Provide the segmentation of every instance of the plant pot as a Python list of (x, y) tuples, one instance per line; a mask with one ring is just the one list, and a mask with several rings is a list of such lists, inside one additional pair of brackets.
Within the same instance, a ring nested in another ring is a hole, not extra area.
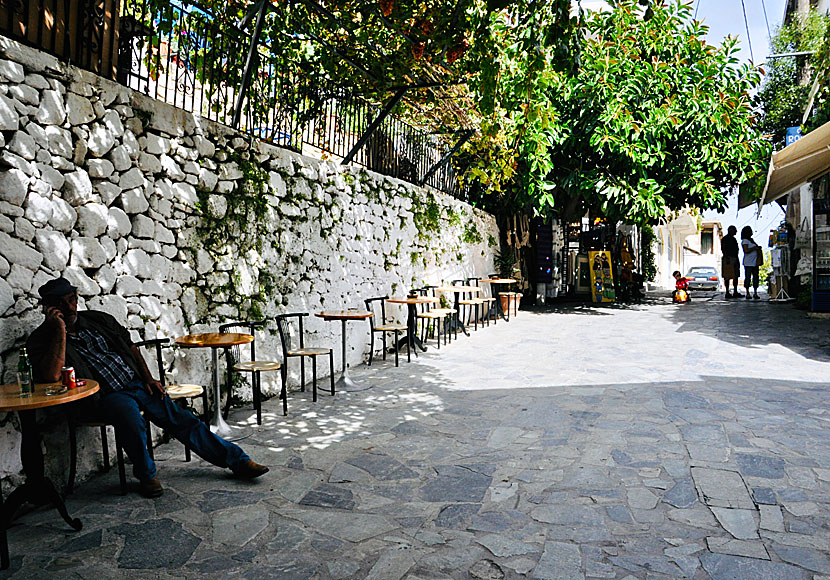
[(501, 295), (499, 297), (502, 310), (508, 317), (512, 317), (517, 316), (519, 303), (524, 295), (520, 293), (513, 293), (513, 296)]

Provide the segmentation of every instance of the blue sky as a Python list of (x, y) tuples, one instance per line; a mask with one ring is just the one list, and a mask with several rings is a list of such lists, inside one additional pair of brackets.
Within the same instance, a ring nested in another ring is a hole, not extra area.
[[(745, 22), (740, 0), (695, 0), (697, 9), (697, 18), (702, 21), (709, 27), (708, 42), (719, 45), (727, 35), (738, 36), (741, 48), (740, 58), (750, 61)], [(746, 20), (749, 26), (749, 32), (756, 64), (764, 63), (769, 52), (769, 41), (763, 9), (765, 5), (770, 29), (773, 34), (782, 21), (785, 7), (785, 0), (762, 0), (743, 0), (746, 7)], [(777, 226), (784, 216), (783, 212), (776, 203), (765, 206), (760, 216), (756, 219), (757, 206), (753, 205), (738, 212), (736, 196), (731, 196), (729, 208), (722, 214), (712, 211), (705, 212), (704, 217), (708, 219), (720, 219), (725, 227), (731, 224), (737, 225), (739, 231), (745, 225), (751, 226), (756, 233), (755, 240), (766, 240), (769, 230)]]

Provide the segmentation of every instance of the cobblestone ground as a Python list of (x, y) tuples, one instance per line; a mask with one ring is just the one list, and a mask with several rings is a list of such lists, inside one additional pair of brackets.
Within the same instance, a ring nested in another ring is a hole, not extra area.
[[(305, 393), (290, 397), (290, 416), (283, 419), (278, 401), (268, 401), (264, 425), (243, 445), (254, 458), (273, 467), (270, 473), (254, 483), (242, 483), (197, 459), (186, 464), (178, 442), (158, 447), (159, 471), (167, 492), (155, 501), (134, 494), (120, 497), (115, 470), (85, 481), (68, 500), (69, 510), (84, 521), (84, 531), (71, 533), (53, 511), (37, 510), (18, 519), (9, 530), (13, 578), (240, 578), (417, 580), (526, 578), (567, 580), (589, 578), (644, 579), (664, 578), (786, 580), (830, 578), (830, 321), (812, 319), (788, 305), (723, 300), (722, 295), (676, 307), (663, 297), (632, 308), (575, 306), (522, 313), (511, 321), (486, 328), (396, 369), (389, 362), (355, 369), (355, 377), (375, 386), (368, 391), (321, 396), (315, 405)], [(235, 422), (250, 420), (249, 409), (234, 412)]]

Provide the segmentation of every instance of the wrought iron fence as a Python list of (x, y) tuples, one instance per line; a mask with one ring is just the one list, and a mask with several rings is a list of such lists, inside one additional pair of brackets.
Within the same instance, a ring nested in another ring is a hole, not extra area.
[[(121, 0), (120, 7), (117, 0), (0, 0), (0, 33), (33, 45), (149, 96), (223, 124), (231, 125), (252, 36), (235, 22), (221, 23), (222, 14), (215, 14), (191, 0)], [(284, 54), (277, 54), (266, 40), (258, 45), (256, 72), (243, 96), (238, 129), (258, 138), (315, 157), (343, 161), (383, 107), (341, 90), (324, 91), (325, 79), (311, 78)], [(386, 117), (350, 162), (414, 183), (424, 183), (456, 197), (464, 197), (451, 163), (446, 163), (429, 175), (430, 169), (451, 150), (446, 139), (413, 126), (394, 116)]]

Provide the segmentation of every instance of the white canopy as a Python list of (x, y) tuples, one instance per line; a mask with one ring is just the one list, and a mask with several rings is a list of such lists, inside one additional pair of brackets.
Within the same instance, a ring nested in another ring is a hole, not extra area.
[(830, 121), (783, 149), (772, 154), (767, 180), (759, 204), (759, 208), (785, 195), (794, 189), (821, 176), (830, 171)]

